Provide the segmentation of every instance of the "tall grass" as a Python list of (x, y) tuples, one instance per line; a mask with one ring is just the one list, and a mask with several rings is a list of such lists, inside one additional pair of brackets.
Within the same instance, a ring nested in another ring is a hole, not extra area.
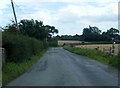
[(109, 65), (117, 68), (120, 69), (119, 63), (118, 62), (120, 61), (118, 61), (120, 57), (120, 56), (116, 55), (115, 57), (115, 55), (111, 55), (108, 53), (103, 52), (98, 50), (88, 49), (75, 48), (69, 47), (65, 47), (63, 48), (71, 52), (81, 55), (89, 57), (96, 60), (105, 64), (108, 64)]

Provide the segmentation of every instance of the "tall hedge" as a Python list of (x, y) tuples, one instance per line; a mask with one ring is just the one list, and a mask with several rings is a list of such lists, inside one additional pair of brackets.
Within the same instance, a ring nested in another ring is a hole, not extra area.
[(6, 60), (9, 61), (18, 62), (23, 61), (29, 59), (31, 59), (29, 58), (33, 55), (35, 55), (46, 48), (47, 48), (47, 46), (46, 42), (38, 40), (37, 39), (26, 36), (20, 34), (5, 32), (3, 34), (2, 32), (2, 37), (3, 43), (2, 47), (5, 48), (7, 57)]

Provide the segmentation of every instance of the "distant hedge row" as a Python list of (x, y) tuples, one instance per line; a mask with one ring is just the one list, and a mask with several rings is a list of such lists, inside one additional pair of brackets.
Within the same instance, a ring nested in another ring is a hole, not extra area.
[(41, 41), (30, 37), (19, 34), (12, 33), (6, 32), (5, 31), (2, 35), (3, 43), (2, 47), (5, 48), (7, 57), (6, 60), (9, 61), (18, 62), (30, 59), (31, 56), (35, 55), (49, 46), (47, 44), (45, 41)]
[(58, 40), (55, 38), (51, 39), (48, 41), (49, 46), (52, 47), (57, 47), (58, 45)]

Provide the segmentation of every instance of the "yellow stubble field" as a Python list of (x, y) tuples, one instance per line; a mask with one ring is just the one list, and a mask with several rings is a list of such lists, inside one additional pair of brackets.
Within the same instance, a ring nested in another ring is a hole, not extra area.
[[(102, 51), (106, 52), (110, 52), (111, 49), (112, 51), (112, 44), (96, 44), (94, 45), (77, 45), (74, 47), (79, 48), (86, 48), (93, 49), (97, 48)], [(120, 49), (120, 44), (115, 44), (115, 50), (114, 48), (115, 54), (119, 54), (118, 53)]]
[[(93, 45), (75, 45), (76, 48), (85, 48), (94, 49), (99, 47), (99, 50), (106, 52), (110, 52), (110, 47), (112, 50), (112, 44), (93, 44), (95, 45), (91, 44)], [(78, 41), (66, 40), (59, 40), (58, 43), (58, 45), (63, 45), (64, 43), (67, 44), (71, 44), (82, 43), (82, 41)], [(120, 49), (120, 44), (115, 44), (115, 54), (119, 54), (118, 53)], [(86, 41), (86, 43), (87, 43), (87, 42)]]

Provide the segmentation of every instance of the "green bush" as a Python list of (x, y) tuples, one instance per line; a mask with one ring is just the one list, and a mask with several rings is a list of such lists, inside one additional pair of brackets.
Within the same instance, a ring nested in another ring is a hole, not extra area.
[(44, 41), (40, 41), (36, 39), (30, 37), (15, 33), (5, 32), (2, 34), (3, 42), (3, 46), (1, 47), (5, 48), (7, 57), (6, 60), (9, 61), (15, 62), (19, 62), (23, 61), (27, 59), (30, 59), (30, 57), (36, 54), (41, 51), (47, 47)]

